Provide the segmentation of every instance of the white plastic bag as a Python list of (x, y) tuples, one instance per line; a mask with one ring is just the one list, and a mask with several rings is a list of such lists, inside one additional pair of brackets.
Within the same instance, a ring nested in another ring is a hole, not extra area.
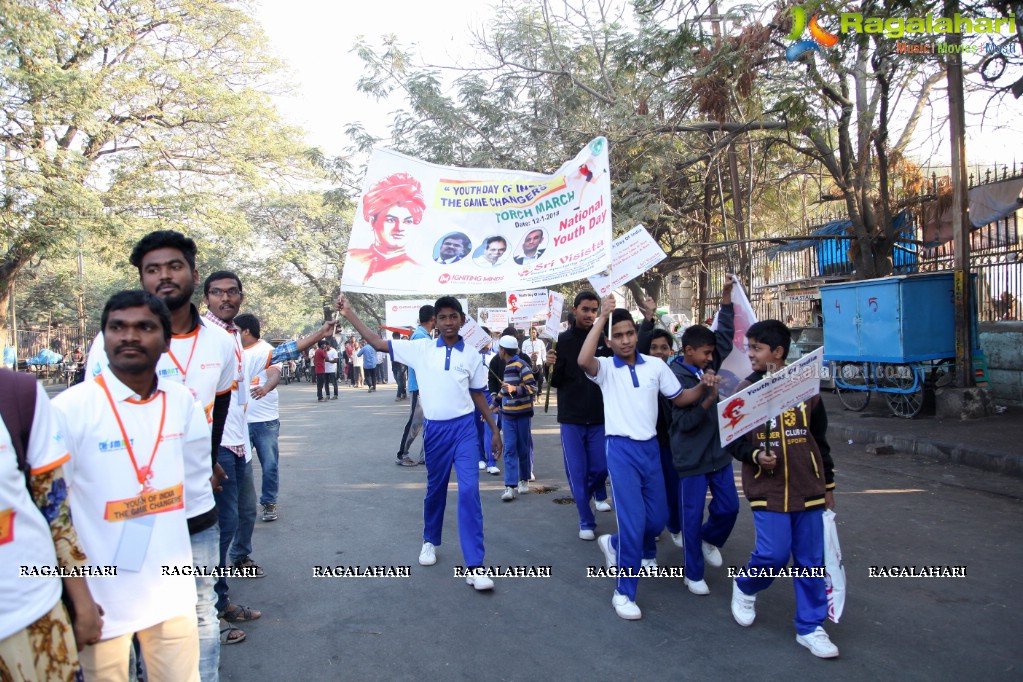
[(826, 573), (825, 577), (828, 608), (828, 619), (837, 624), (843, 612), (846, 594), (846, 579), (835, 519), (835, 512), (826, 509), (823, 513), (824, 549), (824, 557)]

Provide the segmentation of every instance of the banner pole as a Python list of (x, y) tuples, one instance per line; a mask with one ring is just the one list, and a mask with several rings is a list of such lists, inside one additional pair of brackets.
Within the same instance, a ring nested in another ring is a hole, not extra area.
[[(546, 393), (544, 407), (545, 415), (548, 411), (551, 386), (549, 372), (547, 372), (546, 367), (544, 368), (545, 374), (545, 379), (547, 383)], [(552, 343), (552, 350), (556, 352), (557, 340), (553, 338)]]

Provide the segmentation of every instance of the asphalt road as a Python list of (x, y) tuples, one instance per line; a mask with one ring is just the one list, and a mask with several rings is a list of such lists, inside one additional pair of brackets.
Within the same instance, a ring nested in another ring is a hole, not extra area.
[[(1012, 640), (1023, 628), (1020, 612), (1023, 581), (1022, 481), (904, 456), (870, 457), (859, 444), (834, 443), (838, 479), (837, 509), (849, 591), (842, 623), (825, 625), (842, 654), (838, 660), (818, 660), (794, 641), (792, 589), (783, 578), (758, 598), (756, 624), (741, 629), (729, 615), (730, 583), (722, 569), (708, 569), (709, 597), (692, 596), (679, 579), (643, 579), (638, 587), (642, 621), (619, 620), (611, 607), (612, 579), (585, 577), (586, 567), (602, 564), (597, 543), (578, 540), (575, 506), (558, 502), (567, 495), (554, 407), (534, 420), (536, 488), (559, 489), (501, 503), (502, 478), (481, 474), (488, 564), (551, 566), (551, 578), (497, 579), (493, 593), (476, 593), (451, 571), (463, 562), (457, 539), (455, 485), (451, 485), (443, 543), (435, 567), (419, 567), (425, 467), (401, 468), (392, 464), (408, 404), (394, 402), (394, 384), (385, 384), (375, 393), (343, 388), (340, 400), (318, 404), (312, 384), (281, 387), (281, 467), (280, 520), (256, 525), (253, 557), (267, 571), (265, 579), (231, 581), (235, 601), (264, 611), (261, 620), (245, 624), (248, 641), (222, 649), (223, 680), (340, 680), (733, 679), (790, 680), (824, 675), (833, 680), (896, 679), (1021, 679), (1021, 660)], [(869, 578), (871, 565), (966, 565), (966, 578)], [(316, 566), (411, 566), (409, 578), (314, 578)], [(751, 515), (744, 500), (737, 526), (723, 553), (726, 565), (743, 565), (754, 545)], [(682, 554), (665, 535), (659, 546), (660, 565), (681, 565)], [(614, 532), (614, 514), (598, 514), (599, 532)]]

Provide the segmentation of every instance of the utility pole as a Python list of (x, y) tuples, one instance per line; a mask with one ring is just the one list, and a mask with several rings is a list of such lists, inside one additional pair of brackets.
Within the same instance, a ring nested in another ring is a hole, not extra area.
[[(951, 178), (953, 193), (952, 215), (954, 240), (954, 296), (956, 339), (956, 383), (959, 388), (969, 388), (975, 386), (972, 352), (973, 323), (972, 292), (970, 277), (970, 231), (965, 150), (965, 115), (962, 55), (954, 47), (946, 56), (948, 88), (951, 154)], [(946, 0), (946, 16), (954, 16), (959, 9), (959, 0)], [(961, 33), (948, 33), (948, 42), (954, 46), (961, 46)]]
[[(739, 263), (736, 273), (741, 278), (750, 276), (750, 267), (744, 213), (742, 190), (739, 174), (736, 149), (734, 141), (728, 145), (726, 154), (728, 166), (730, 191), (735, 225), (735, 235), (738, 247)], [(719, 11), (717, 0), (711, 0), (709, 8), (710, 15), (700, 20), (710, 22), (713, 36), (720, 42), (722, 35), (722, 16)], [(721, 209), (724, 218), (724, 205)], [(751, 282), (747, 282), (747, 286), (751, 286)], [(751, 166), (750, 173), (754, 171)]]

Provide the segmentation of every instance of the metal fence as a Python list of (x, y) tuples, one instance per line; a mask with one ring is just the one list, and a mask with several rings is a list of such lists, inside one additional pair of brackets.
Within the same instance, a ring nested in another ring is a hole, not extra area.
[[(1023, 291), (1023, 243), (1020, 239), (1018, 212), (1000, 221), (986, 225), (971, 232), (970, 257), (971, 271), (977, 275), (977, 295), (978, 317), (979, 321), (1020, 320), (1019, 297)], [(954, 246), (952, 241), (935, 248), (921, 250), (919, 257), (919, 272), (933, 272), (954, 269)]]
[(43, 350), (48, 350), (60, 356), (65, 356), (72, 352), (75, 347), (80, 347), (84, 353), (88, 350), (78, 326), (48, 326), (17, 329), (18, 368), (28, 369), (42, 376), (56, 375), (62, 368), (58, 365), (33, 364), (29, 362), (32, 358), (37, 358)]

